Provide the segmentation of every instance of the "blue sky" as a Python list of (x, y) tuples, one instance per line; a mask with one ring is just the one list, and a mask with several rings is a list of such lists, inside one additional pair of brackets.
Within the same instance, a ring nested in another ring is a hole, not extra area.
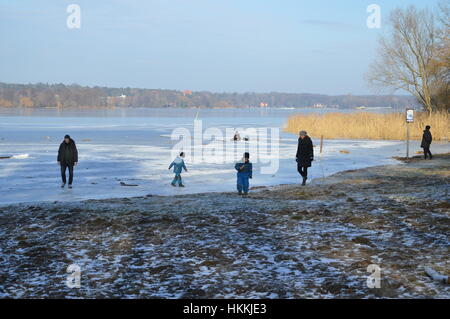
[[(310, 1), (294, 0), (109, 0), (39, 0), (0, 0), (0, 82), (29, 83), (40, 82), (125, 87), (206, 90), (218, 92), (285, 92), (335, 94), (362, 94), (373, 93), (362, 77), (376, 54), (378, 36), (386, 30), (385, 22), (390, 10), (412, 4), (418, 7), (433, 6), (439, 1), (399, 0), (347, 0), (343, 1), (321, 0)], [(374, 3), (381, 7), (381, 29), (370, 29), (366, 27), (367, 6)], [(65, 25), (68, 14), (65, 10), (69, 4), (78, 4), (81, 9), (81, 29), (70, 29)]]

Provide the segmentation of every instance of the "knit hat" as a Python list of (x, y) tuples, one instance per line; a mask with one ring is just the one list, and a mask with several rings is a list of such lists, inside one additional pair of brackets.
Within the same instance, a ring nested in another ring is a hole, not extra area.
[(64, 137), (65, 138), (71, 139), (70, 138), (70, 136), (66, 134)]
[(307, 134), (307, 132), (303, 130), (299, 132), (300, 136), (306, 136)]

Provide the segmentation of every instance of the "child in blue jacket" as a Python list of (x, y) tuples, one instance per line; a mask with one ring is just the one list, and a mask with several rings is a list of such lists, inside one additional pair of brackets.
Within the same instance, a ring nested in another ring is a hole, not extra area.
[(183, 168), (187, 173), (187, 169), (185, 165), (184, 160), (185, 155), (182, 151), (179, 156), (176, 157), (174, 161), (170, 164), (169, 169), (170, 170), (173, 166), (173, 171), (175, 174), (175, 176), (171, 184), (171, 185), (175, 187), (178, 182), (179, 187), (185, 187), (182, 183), (181, 174)]
[(238, 194), (241, 195), (243, 194), (246, 195), (248, 194), (249, 186), (249, 177), (251, 180), (252, 176), (252, 164), (249, 160), (249, 153), (245, 151), (243, 159), (235, 164), (235, 168), (237, 171), (237, 186)]

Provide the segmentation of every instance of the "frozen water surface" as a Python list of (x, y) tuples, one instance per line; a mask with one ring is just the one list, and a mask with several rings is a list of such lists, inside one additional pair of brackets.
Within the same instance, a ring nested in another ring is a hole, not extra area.
[[(256, 138), (249, 132), (250, 142), (233, 143), (223, 136), (209, 146), (227, 151), (227, 161), (216, 164), (212, 151), (205, 151), (203, 161), (196, 161), (188, 154), (186, 161), (189, 172), (182, 174), (186, 188), (174, 188), (169, 185), (173, 175), (167, 168), (172, 159), (172, 150), (178, 151), (177, 142), (170, 139), (174, 128), (187, 128), (193, 136), (195, 118), (202, 120), (203, 134), (207, 128), (216, 127), (225, 135), (226, 128), (260, 128), (271, 127), (282, 128), (288, 116), (295, 113), (318, 111), (305, 109), (216, 109), (212, 110), (180, 109), (122, 109), (100, 110), (68, 110), (60, 111), (52, 109), (31, 110), (15, 109), (1, 109), (0, 114), (0, 156), (13, 156), (0, 161), (0, 204), (42, 201), (74, 201), (78, 200), (136, 196), (149, 194), (166, 195), (235, 190), (235, 174), (232, 155), (241, 153), (250, 147), (254, 166), (254, 178), (250, 181), (252, 186), (298, 183), (300, 179), (296, 169), (295, 159), (297, 136), (280, 131), (279, 153), (271, 153), (270, 140), (261, 140), (259, 144), (262, 149), (258, 161), (252, 148)], [(319, 178), (344, 170), (394, 163), (392, 156), (405, 156), (405, 141), (324, 140), (323, 155), (319, 154), (318, 139), (314, 138), (316, 156), (309, 174), (311, 178)], [(70, 134), (77, 143), (79, 154), (79, 164), (75, 170), (74, 189), (60, 189), (60, 175), (56, 160), (58, 146), (65, 134)], [(279, 169), (274, 173), (262, 174), (260, 169), (279, 158)], [(432, 152), (449, 152), (448, 143), (433, 143)], [(411, 145), (411, 155), (420, 150), (419, 142), (413, 141)], [(205, 139), (202, 144), (211, 144), (210, 140)], [(121, 186), (120, 182), (137, 186)], [(228, 149), (235, 145), (235, 151)], [(336, 110), (319, 110), (323, 112)]]

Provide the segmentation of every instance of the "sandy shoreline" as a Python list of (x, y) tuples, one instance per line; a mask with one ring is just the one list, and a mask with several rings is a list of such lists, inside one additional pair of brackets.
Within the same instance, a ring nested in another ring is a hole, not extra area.
[[(262, 188), (243, 198), (233, 193), (208, 193), (172, 196), (147, 196), (131, 198), (70, 202), (19, 204), (0, 207), (0, 236), (5, 239), (0, 244), (0, 297), (44, 297), (77, 298), (113, 297), (132, 298), (228, 297), (247, 298), (317, 298), (321, 297), (360, 298), (383, 297), (450, 298), (450, 286), (433, 281), (424, 273), (423, 266), (430, 266), (444, 275), (450, 275), (450, 206), (449, 202), (450, 158), (448, 154), (435, 157), (432, 161), (415, 160), (405, 164), (381, 166), (342, 172), (315, 181), (306, 187), (290, 185)], [(81, 289), (66, 288), (66, 267), (77, 263), (81, 268)], [(381, 289), (369, 289), (366, 284), (369, 264), (377, 264), (381, 269)]]

